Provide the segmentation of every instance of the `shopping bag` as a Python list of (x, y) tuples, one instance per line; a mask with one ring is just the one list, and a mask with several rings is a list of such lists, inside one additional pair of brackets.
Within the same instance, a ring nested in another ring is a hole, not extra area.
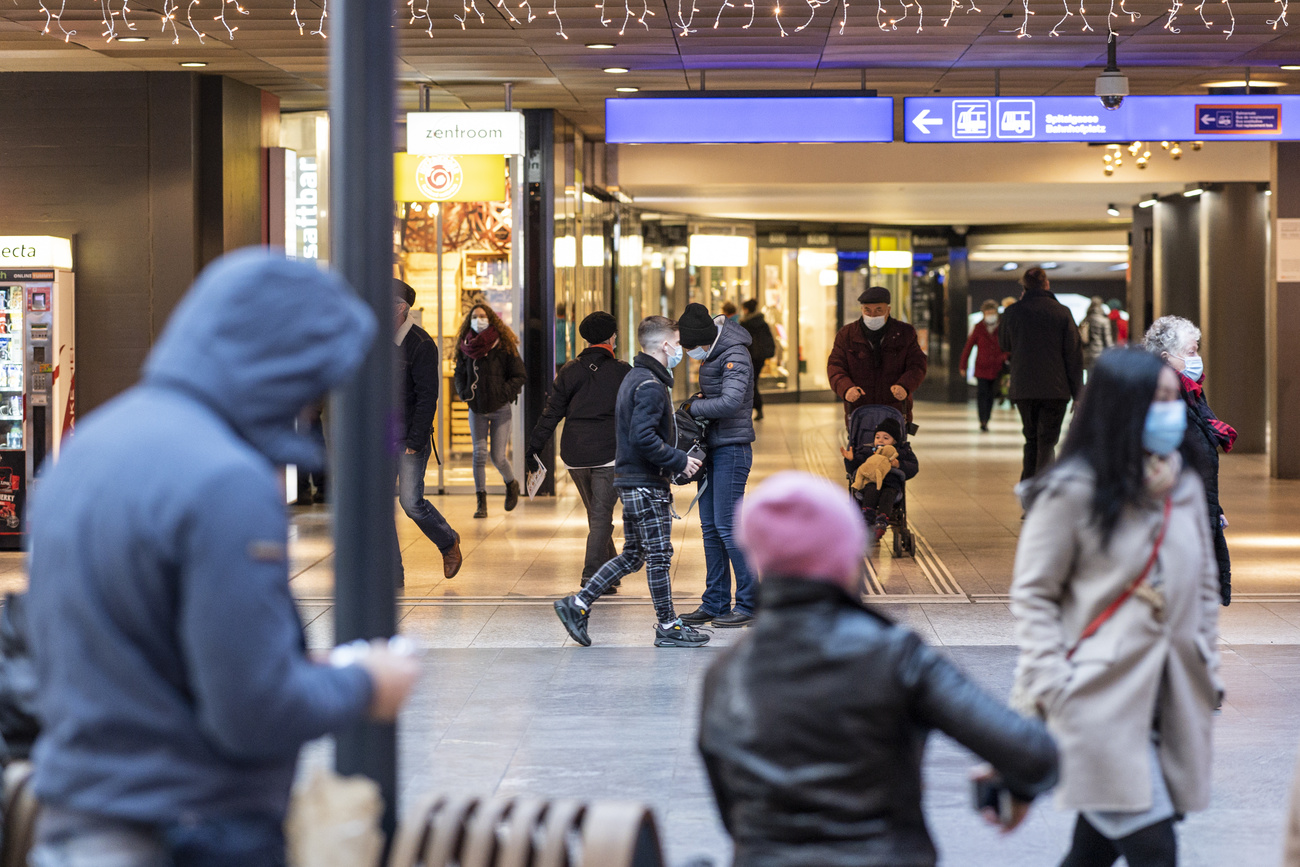
[(316, 769), (294, 789), (285, 823), (288, 863), (292, 867), (379, 867), (384, 841), (380, 826), (384, 806), (378, 785), (364, 776), (343, 777), (324, 767)]
[(534, 456), (536, 467), (532, 469), (527, 469), (526, 474), (525, 487), (527, 495), (530, 500), (534, 499), (536, 493), (540, 488), (547, 474), (547, 469), (541, 461), (539, 457)]

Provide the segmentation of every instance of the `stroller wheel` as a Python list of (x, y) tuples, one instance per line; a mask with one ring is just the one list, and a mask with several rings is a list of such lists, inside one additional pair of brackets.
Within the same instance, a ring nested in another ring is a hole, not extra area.
[(904, 549), (903, 532), (898, 527), (894, 527), (893, 532), (893, 556), (896, 558), (901, 558)]

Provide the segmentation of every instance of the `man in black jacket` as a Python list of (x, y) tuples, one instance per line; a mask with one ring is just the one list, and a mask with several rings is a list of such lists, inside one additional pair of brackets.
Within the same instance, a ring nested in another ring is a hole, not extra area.
[(1082, 354), (1078, 328), (1069, 310), (1054, 297), (1044, 269), (1030, 267), (1022, 278), (1024, 289), (1021, 299), (1004, 310), (999, 330), (999, 341), (1002, 349), (1010, 354), (1010, 376), (1009, 397), (1020, 413), (1025, 441), (1021, 480), (1028, 479), (1052, 463), (1069, 401), (1077, 397), (1082, 385)]
[(922, 763), (929, 730), (937, 728), (994, 766), (980, 775), (1011, 795), (1009, 816), (985, 816), (1008, 830), (1023, 819), (1031, 800), (1056, 782), (1058, 753), (1042, 722), (1021, 717), (975, 685), (960, 669), (909, 630), (862, 604), (857, 589), (866, 545), (864, 522), (840, 486), (805, 473), (783, 472), (768, 479), (745, 499), (738, 522), (738, 537), (763, 579), (760, 595), (761, 616), (752, 630), (713, 662), (704, 680), (699, 745), (724, 825), (735, 843), (735, 867), (933, 867), (937, 857), (922, 812)]
[(414, 289), (404, 282), (394, 279), (395, 342), (400, 349), (398, 356), (398, 375), (403, 391), (404, 425), (399, 445), (402, 449), (399, 459), (399, 501), (404, 512), (439, 549), (443, 557), (444, 577), (450, 579), (459, 571), (462, 561), (459, 536), (438, 511), (424, 496), (424, 479), (432, 447), (432, 427), (437, 410), (440, 386), (440, 359), (437, 343), (409, 316), (415, 297)]
[[(698, 609), (682, 616), (686, 623), (712, 622), (719, 627), (740, 627), (752, 623), (754, 607), (754, 581), (744, 557), (734, 540), (732, 528), (736, 507), (742, 498), (752, 464), (754, 374), (749, 352), (751, 341), (748, 331), (724, 316), (711, 317), (703, 304), (689, 303), (679, 321), (681, 346), (699, 363), (699, 395), (689, 404), (692, 416), (710, 421), (706, 437), (707, 452), (699, 504), (706, 560), (706, 589)], [(733, 607), (732, 574), (736, 581)]]
[(632, 366), (614, 357), (617, 321), (611, 314), (600, 311), (588, 315), (579, 326), (579, 333), (590, 345), (575, 359), (565, 364), (555, 379), (544, 410), (529, 438), (525, 462), (530, 470), (536, 466), (537, 455), (545, 446), (561, 419), (567, 419), (560, 443), (560, 455), (579, 493), (586, 511), (589, 527), (582, 578), (583, 587), (602, 565), (617, 555), (613, 540), (613, 512), (617, 494), (614, 484), (616, 431), (615, 412), (619, 388)]
[(683, 623), (675, 614), (671, 594), (670, 569), (673, 551), (671, 541), (672, 501), (670, 478), (683, 470), (688, 477), (699, 470), (701, 462), (677, 448), (671, 390), (673, 377), (670, 371), (683, 358), (676, 323), (664, 317), (651, 315), (639, 324), (637, 337), (641, 350), (618, 390), (617, 413), (616, 484), (623, 502), (624, 552), (604, 564), (579, 592), (553, 603), (556, 613), (572, 639), (583, 646), (592, 644), (587, 629), (591, 605), (616, 581), (645, 565), (649, 589), (656, 616), (654, 646), (698, 647), (708, 643), (709, 636)]
[(753, 390), (754, 421), (763, 420), (762, 402), (759, 381), (766, 360), (775, 356), (776, 348), (774, 337), (763, 313), (757, 311), (757, 299), (748, 299), (742, 303), (743, 314), (740, 320), (741, 326), (750, 334), (751, 342), (749, 349), (753, 371), (754, 382)]

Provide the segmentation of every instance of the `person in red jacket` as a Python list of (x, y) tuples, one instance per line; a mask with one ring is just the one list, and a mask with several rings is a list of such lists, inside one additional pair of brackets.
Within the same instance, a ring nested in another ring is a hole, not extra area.
[(971, 331), (959, 360), (959, 370), (965, 375), (972, 348), (976, 348), (975, 376), (977, 380), (977, 405), (981, 432), (987, 432), (999, 379), (1009, 355), (1000, 348), (998, 337), (999, 314), (997, 302), (990, 299), (982, 303), (983, 320), (975, 324)]
[(928, 361), (913, 327), (890, 316), (891, 295), (888, 289), (877, 286), (866, 289), (858, 297), (863, 317), (846, 325), (836, 335), (827, 368), (831, 388), (845, 403), (845, 422), (855, 408), (868, 405), (887, 405), (899, 409), (910, 424), (912, 420), (912, 395), (925, 379)]

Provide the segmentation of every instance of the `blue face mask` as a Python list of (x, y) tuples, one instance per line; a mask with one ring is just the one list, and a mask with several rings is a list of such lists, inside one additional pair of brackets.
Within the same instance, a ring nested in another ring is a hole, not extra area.
[(1156, 401), (1151, 404), (1145, 421), (1142, 440), (1143, 447), (1149, 452), (1162, 456), (1170, 455), (1182, 443), (1187, 425), (1187, 412), (1185, 404), (1180, 400)]
[(709, 347), (695, 347), (690, 350), (687, 353), (690, 357), (698, 361), (703, 361), (708, 357)]
[(1199, 382), (1204, 372), (1204, 368), (1203, 359), (1199, 356), (1191, 356), (1183, 359), (1185, 365), (1182, 373), (1187, 377), (1195, 382)]
[(681, 362), (683, 358), (683, 350), (679, 344), (667, 355), (666, 364), (667, 369), (671, 370)]

